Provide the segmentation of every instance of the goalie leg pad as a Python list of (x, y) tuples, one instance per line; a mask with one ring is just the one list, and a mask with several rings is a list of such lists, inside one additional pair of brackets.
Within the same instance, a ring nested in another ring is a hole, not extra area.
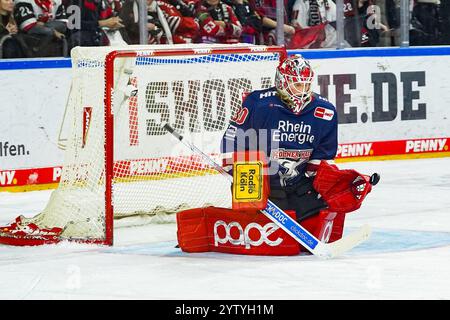
[[(298, 242), (257, 210), (251, 212), (212, 207), (206, 207), (177, 212), (177, 233), (179, 245), (182, 251), (191, 253), (200, 252), (216, 252), (251, 255), (270, 255), (277, 256), (296, 255), (302, 252), (308, 252)], [(300, 224), (322, 242), (331, 242), (339, 239), (342, 235), (344, 215), (337, 214), (323, 209), (317, 214), (303, 220)], [(296, 217), (295, 211), (285, 211), (289, 216)]]
[[(177, 233), (179, 246), (185, 252), (206, 252), (210, 251), (226, 253), (252, 255), (272, 255), (276, 256), (295, 255), (300, 254), (300, 245), (290, 236), (274, 223), (257, 210), (251, 211), (241, 211), (223, 208), (209, 207), (182, 211), (177, 213)], [(295, 212), (285, 212), (295, 218)]]
[(331, 235), (328, 242), (331, 243), (338, 240), (342, 238), (343, 234), (344, 225), (346, 214), (344, 213), (338, 213), (334, 219), (333, 223), (333, 227), (331, 233)]
[[(309, 217), (303, 220), (300, 224), (304, 227), (318, 239), (325, 243), (330, 243), (336, 241), (342, 237), (343, 225), (343, 219), (345, 218), (345, 214), (337, 214), (336, 212), (332, 212), (328, 210), (322, 210), (317, 214)], [(302, 247), (302, 253), (308, 250)]]

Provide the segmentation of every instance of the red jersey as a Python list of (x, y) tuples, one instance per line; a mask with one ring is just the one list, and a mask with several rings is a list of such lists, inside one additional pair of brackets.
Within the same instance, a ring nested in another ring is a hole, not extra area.
[[(238, 43), (242, 31), (242, 27), (232, 8), (226, 4), (219, 1), (219, 3), (215, 6), (210, 6), (206, 1), (202, 1), (197, 7), (196, 14), (200, 24), (200, 34), (202, 38), (202, 42), (211, 43)], [(221, 21), (225, 22), (225, 27), (216, 22)]]

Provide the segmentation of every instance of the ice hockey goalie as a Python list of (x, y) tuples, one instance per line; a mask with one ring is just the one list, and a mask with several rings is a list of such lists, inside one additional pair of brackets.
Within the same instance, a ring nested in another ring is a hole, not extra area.
[[(258, 211), (266, 206), (268, 198), (323, 242), (334, 242), (342, 237), (346, 214), (358, 209), (374, 184), (378, 181), (378, 176), (369, 177), (354, 170), (341, 170), (332, 163), (337, 151), (337, 111), (330, 101), (311, 91), (314, 73), (308, 61), (299, 56), (292, 56), (280, 63), (276, 71), (275, 87), (255, 91), (247, 95), (241, 107), (233, 117), (222, 139), (221, 148), (224, 159), (223, 167), (233, 174), (233, 209), (210, 207), (179, 212), (177, 216), (179, 245), (185, 252), (198, 252), (211, 251), (257, 255), (295, 255), (307, 251), (274, 223)], [(243, 176), (235, 162), (252, 165), (254, 169), (246, 169)], [(259, 160), (265, 169), (250, 179), (250, 170), (257, 170)], [(249, 194), (242, 196), (239, 204), (240, 191), (253, 190), (254, 199)], [(259, 180), (259, 188), (248, 184)], [(248, 183), (247, 187), (242, 188), (242, 183)]]

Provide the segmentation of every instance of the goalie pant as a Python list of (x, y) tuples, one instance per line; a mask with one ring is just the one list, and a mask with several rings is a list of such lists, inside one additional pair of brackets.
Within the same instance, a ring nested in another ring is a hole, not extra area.
[[(217, 252), (235, 254), (285, 256), (309, 252), (289, 235), (265, 216), (258, 210), (249, 210), (243, 211), (213, 207), (205, 207), (177, 212), (177, 235), (179, 247), (185, 252), (191, 253), (204, 252)], [(314, 236), (324, 242), (332, 242), (341, 239), (345, 214), (338, 214), (327, 210), (323, 210), (318, 214), (302, 221), (301, 225), (311, 232)], [(288, 215), (295, 218), (295, 211), (285, 211)]]

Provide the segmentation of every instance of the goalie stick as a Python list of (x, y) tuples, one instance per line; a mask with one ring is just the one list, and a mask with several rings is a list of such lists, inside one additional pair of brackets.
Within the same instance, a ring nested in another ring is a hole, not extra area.
[[(371, 229), (369, 225), (364, 225), (355, 232), (332, 243), (326, 243), (322, 242), (314, 236), (296, 221), (279, 208), (272, 202), (268, 199), (267, 207), (260, 211), (303, 246), (307, 248), (311, 253), (321, 258), (327, 259), (336, 257), (341, 255), (359, 244), (369, 238), (371, 233)], [(231, 182), (233, 180), (231, 175), (227, 172), (218, 164), (206, 154), (189, 141), (188, 141), (167, 123), (163, 123), (163, 127), (183, 144), (199, 155), (215, 169)]]

